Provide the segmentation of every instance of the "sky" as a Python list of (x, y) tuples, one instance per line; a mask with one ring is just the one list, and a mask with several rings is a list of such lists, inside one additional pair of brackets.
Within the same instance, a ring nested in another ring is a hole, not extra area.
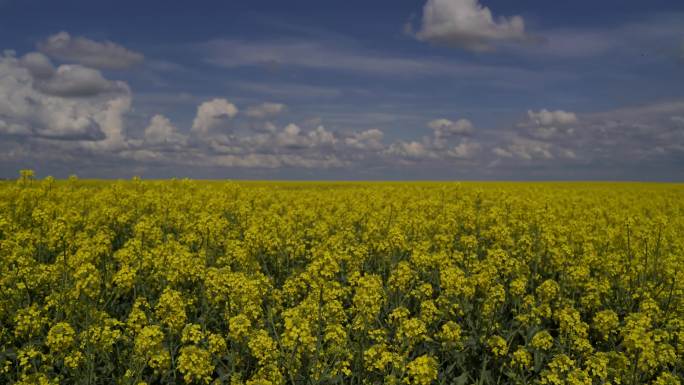
[(684, 181), (684, 3), (680, 0), (620, 0), (556, 2), (537, 0), (352, 0), (338, 1), (290, 0), (208, 1), (0, 0), (0, 178), (16, 178), (19, 169), (33, 168), (39, 177), (125, 178), (266, 179), (415, 180), (611, 180)]

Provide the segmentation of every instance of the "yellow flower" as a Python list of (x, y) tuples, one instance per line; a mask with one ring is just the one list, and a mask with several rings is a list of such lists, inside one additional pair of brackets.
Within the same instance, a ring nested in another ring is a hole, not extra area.
[(614, 311), (610, 310), (603, 310), (595, 315), (593, 319), (593, 326), (601, 335), (604, 340), (608, 340), (611, 334), (615, 334), (619, 332), (618, 328), (619, 324), (619, 320), (617, 315)]
[(130, 313), (126, 322), (126, 326), (130, 329), (135, 333), (138, 333), (143, 327), (147, 325), (148, 321), (147, 316), (145, 312), (149, 307), (147, 302), (143, 297), (138, 297), (134, 302)]
[(14, 317), (15, 325), (14, 332), (15, 336), (31, 338), (36, 335), (47, 322), (47, 318), (43, 315), (38, 306), (34, 304), (30, 307), (18, 310)]
[(505, 356), (508, 350), (508, 345), (505, 339), (500, 336), (495, 335), (491, 337), (487, 340), (487, 344), (494, 356), (499, 358)]
[(158, 303), (156, 307), (156, 314), (165, 326), (174, 331), (180, 331), (185, 324), (187, 318), (185, 310), (185, 303), (181, 295), (178, 291), (172, 289), (166, 288), (161, 295)]
[(405, 320), (409, 318), (410, 314), (410, 311), (405, 307), (401, 306), (395, 309), (389, 314), (388, 319), (389, 323), (393, 325), (398, 325)]
[(251, 328), (251, 322), (247, 316), (241, 314), (230, 318), (229, 323), (229, 337), (235, 341), (242, 341), (249, 335)]
[(598, 352), (589, 357), (585, 363), (587, 371), (591, 376), (604, 380), (608, 377), (608, 370), (609, 358), (607, 354), (603, 352)]
[(385, 344), (375, 344), (364, 351), (363, 355), (364, 365), (366, 369), (371, 371), (373, 370), (382, 372), (393, 367), (399, 367), (402, 363), (400, 356), (396, 353), (389, 350)]
[(272, 359), (275, 357), (276, 349), (276, 345), (272, 338), (269, 335), (267, 331), (263, 330), (257, 330), (251, 337), (248, 342), (248, 346), (251, 351), (253, 356), (257, 358), (262, 364)]
[(136, 274), (136, 270), (132, 268), (126, 264), (123, 264), (120, 269), (120, 270), (116, 272), (113, 278), (113, 281), (116, 286), (125, 291), (129, 291), (132, 289), (135, 282)]
[(522, 298), (525, 294), (526, 292), (527, 280), (525, 277), (519, 277), (514, 280), (510, 283), (510, 287), (509, 292), (512, 296)]
[(19, 365), (22, 370), (26, 370), (31, 365), (33, 360), (43, 360), (43, 354), (34, 346), (30, 345), (24, 347), (19, 350), (17, 354), (17, 358)]
[(437, 379), (438, 371), (438, 364), (436, 359), (426, 354), (415, 359), (407, 364), (406, 369), (408, 377), (406, 384), (415, 385), (429, 385)]
[(210, 333), (207, 339), (208, 341), (209, 350), (213, 356), (214, 355), (219, 356), (227, 351), (227, 346), (226, 341), (222, 336), (218, 334)]
[(85, 359), (85, 357), (81, 351), (76, 350), (67, 355), (64, 359), (64, 365), (71, 369), (76, 369), (82, 364)]
[(353, 305), (357, 315), (354, 321), (354, 328), (358, 330), (362, 330), (372, 325), (380, 310), (383, 304), (384, 298), (384, 291), (382, 281), (380, 277), (375, 275), (368, 275), (359, 278), (353, 299)]
[(171, 357), (169, 351), (164, 349), (161, 349), (156, 351), (150, 356), (148, 360), (148, 364), (155, 372), (155, 373), (159, 374), (163, 373), (170, 368), (171, 364)]
[(452, 321), (450, 321), (441, 326), (441, 330), (438, 336), (442, 343), (442, 347), (446, 350), (454, 349), (459, 349), (462, 347), (461, 334), (461, 329), (460, 325)]
[(513, 354), (512, 361), (512, 365), (517, 368), (526, 370), (531, 368), (532, 362), (532, 357), (530, 353), (523, 347), (519, 347)]
[(541, 331), (536, 333), (533, 337), (531, 341), (531, 346), (536, 349), (544, 351), (547, 351), (553, 347), (554, 340), (552, 336), (546, 331)]
[(145, 326), (135, 338), (134, 345), (134, 352), (139, 356), (146, 359), (155, 353), (163, 349), (163, 345), (165, 336), (160, 326), (156, 325), (151, 326)]
[(200, 325), (194, 324), (187, 324), (183, 329), (181, 337), (181, 341), (184, 343), (191, 343), (198, 344), (203, 338), (203, 333)]
[[(575, 369), (574, 361), (572, 361), (566, 354), (560, 354), (553, 357), (549, 364), (547, 369), (543, 370), (541, 374), (541, 384), (561, 385), (570, 384), (579, 384), (580, 379), (578, 374), (574, 373)], [(591, 384), (591, 380), (589, 378), (589, 384)]]
[(662, 372), (652, 383), (652, 385), (681, 385), (681, 378), (677, 377), (674, 375), (668, 372)]
[(560, 288), (557, 282), (551, 279), (545, 281), (537, 287), (536, 292), (538, 297), (543, 303), (547, 303), (551, 302), (557, 298), (560, 292)]
[(180, 354), (178, 358), (178, 369), (182, 375), (186, 383), (201, 382), (208, 384), (211, 380), (211, 376), (214, 370), (214, 364), (212, 363), (211, 354), (207, 351), (196, 346), (185, 346), (180, 349)]
[(410, 318), (401, 322), (397, 330), (397, 338), (405, 342), (410, 346), (412, 346), (421, 341), (428, 339), (426, 326), (424, 322), (417, 318)]
[(76, 333), (69, 323), (61, 322), (53, 326), (48, 333), (46, 344), (52, 351), (57, 353), (64, 352), (74, 344)]

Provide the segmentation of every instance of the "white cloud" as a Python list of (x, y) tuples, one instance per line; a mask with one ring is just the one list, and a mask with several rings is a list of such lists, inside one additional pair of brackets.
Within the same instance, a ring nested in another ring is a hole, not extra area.
[(569, 136), (575, 134), (575, 129), (573, 126), (579, 123), (576, 113), (559, 110), (551, 111), (544, 109), (537, 112), (528, 109), (526, 120), (518, 124), (517, 127), (523, 129), (530, 136), (537, 139), (546, 140), (553, 139), (562, 136)]
[(259, 168), (280, 168), (284, 167), (315, 168), (326, 168), (341, 167), (347, 164), (333, 155), (317, 157), (310, 157), (293, 154), (281, 155), (252, 153), (244, 156), (230, 155), (222, 155), (213, 157), (208, 159), (208, 163), (224, 167)]
[(130, 110), (132, 99), (130, 93), (124, 96), (109, 100), (104, 107), (96, 113), (95, 117), (96, 121), (101, 122), (99, 125), (104, 135), (104, 139), (97, 141), (90, 141), (84, 142), (80, 145), (93, 150), (115, 151), (127, 148), (128, 144), (125, 134), (124, 127), (124, 115)]
[(328, 131), (321, 125), (305, 134), (299, 126), (293, 123), (286, 126), (281, 132), (276, 134), (276, 140), (275, 145), (279, 147), (294, 148), (298, 148), (328, 146), (335, 144), (338, 141), (334, 134)]
[(238, 110), (236, 106), (225, 99), (218, 98), (202, 103), (198, 108), (197, 113), (192, 126), (192, 131), (200, 135), (207, 135), (218, 128), (225, 125), (226, 121), (236, 116), (238, 112)]
[(49, 58), (41, 53), (37, 52), (30, 52), (21, 57), (17, 62), (18, 65), (28, 70), (33, 79), (33, 86), (43, 93), (56, 96), (69, 97), (85, 97), (97, 95), (106, 92), (118, 92), (127, 89), (126, 83), (116, 81), (112, 81), (104, 78), (100, 71), (80, 65), (74, 64), (66, 64), (55, 68)]
[(570, 149), (560, 149), (560, 155), (562, 158), (571, 159), (576, 159), (577, 157), (576, 152)]
[(151, 118), (150, 123), (144, 132), (145, 142), (155, 145), (164, 144), (185, 144), (186, 140), (185, 136), (179, 133), (178, 129), (171, 123), (169, 119), (162, 115), (156, 115)]
[(481, 147), (479, 143), (474, 142), (470, 141), (462, 141), (462, 142), (450, 149), (447, 153), (448, 156), (460, 159), (468, 159), (472, 158), (477, 154)]
[(493, 149), (493, 153), (499, 157), (510, 158), (517, 158), (530, 161), (531, 160), (549, 160), (554, 158), (552, 151), (552, 144), (536, 140), (516, 137), (504, 147), (497, 147)]
[(454, 135), (459, 135), (470, 134), (473, 130), (473, 126), (472, 122), (467, 119), (460, 119), (455, 122), (447, 119), (437, 119), (428, 123), (428, 127), (432, 129), (435, 136), (440, 138), (449, 136)]
[(337, 138), (335, 136), (332, 132), (326, 130), (324, 126), (320, 125), (314, 130), (309, 132), (308, 136), (311, 141), (311, 146), (332, 145), (337, 142)]
[(393, 143), (386, 151), (386, 154), (393, 156), (415, 160), (419, 160), (429, 158), (434, 158), (435, 154), (423, 143), (416, 141), (411, 141), (407, 142), (403, 141)]
[(519, 16), (513, 16), (509, 18), (501, 17), (495, 20), (490, 9), (480, 4), (478, 0), (428, 0), (423, 9), (422, 25), (415, 36), (420, 40), (453, 46), (475, 51), (485, 51), (493, 49), (497, 42), (526, 39), (524, 20)]
[(108, 41), (99, 42), (77, 36), (73, 37), (68, 33), (63, 31), (51, 36), (45, 40), (38, 43), (38, 49), (42, 52), (50, 56), (60, 60), (79, 63), (91, 67), (102, 69), (123, 69), (128, 68), (142, 61), (144, 57), (142, 54), (129, 50), (118, 44)]
[(512, 158), (513, 156), (513, 154), (509, 151), (503, 148), (499, 147), (495, 147), (492, 151), (496, 156), (504, 158)]
[(305, 137), (300, 136), (301, 128), (297, 125), (293, 123), (289, 123), (281, 132), (277, 134), (277, 146), (296, 148), (294, 147), (306, 147), (307, 145)]
[[(49, 82), (61, 76), (56, 73), (45, 80), (48, 71), (41, 71), (36, 68), (47, 68), (38, 56), (30, 54), (19, 60), (10, 53), (0, 57), (0, 132), (16, 135), (25, 135), (45, 138), (110, 143), (121, 141), (117, 133), (122, 131), (121, 122), (122, 116), (129, 110), (131, 97), (129, 87), (124, 82), (108, 83), (117, 85), (109, 92), (92, 94), (88, 97), (78, 98), (61, 97), (60, 92), (49, 93), (41, 88), (45, 81)], [(50, 91), (64, 91), (69, 89), (67, 81), (57, 80), (64, 88), (56, 87)], [(44, 77), (38, 78), (33, 76), (38, 73)], [(78, 82), (72, 77), (72, 86)]]
[(265, 122), (263, 125), (263, 130), (270, 133), (275, 133), (278, 129), (276, 125), (271, 122)]
[(55, 69), (52, 63), (49, 58), (41, 53), (37, 52), (30, 52), (25, 55), (21, 58), (20, 63), (23, 67), (27, 68), (31, 74), (35, 78), (45, 78), (50, 77), (55, 73)]
[[(460, 83), (472, 83), (482, 87), (486, 86), (529, 89), (535, 85), (547, 85), (552, 81), (575, 79), (576, 75), (563, 70), (549, 68), (542, 70), (502, 64), (491, 64), (438, 57), (422, 57), (400, 56), (378, 49), (371, 49), (355, 44), (342, 44), (336, 40), (284, 40), (246, 41), (221, 39), (207, 42), (199, 45), (198, 49), (204, 53), (206, 62), (217, 66), (231, 69), (244, 67), (261, 68), (270, 73), (296, 68), (320, 71), (329, 71), (354, 73), (385, 77), (447, 77), (455, 79)], [(285, 99), (290, 100), (294, 98), (309, 99), (335, 98), (351, 93), (364, 92), (368, 89), (349, 87), (325, 87), (286, 83), (274, 83), (270, 81), (262, 83), (256, 82), (230, 82), (235, 86), (248, 92), (262, 94), (264, 99)]]
[(264, 119), (273, 117), (285, 111), (286, 109), (286, 105), (279, 103), (275, 103), (267, 102), (255, 106), (251, 106), (247, 109), (246, 114), (249, 117), (257, 119)]
[(231, 68), (246, 66), (264, 66), (269, 69), (276, 70), (281, 66), (295, 66), (316, 69), (326, 69), (354, 71), (384, 75), (403, 73), (421, 73), (426, 74), (450, 72), (457, 72), (453, 64), (399, 57), (392, 57), (358, 49), (352, 49), (325, 42), (309, 41), (267, 41), (263, 42), (253, 41), (248, 42), (235, 40), (213, 40), (203, 46), (209, 55), (208, 62), (222, 67)]
[(614, 157), (629, 160), (637, 160), (642, 161), (647, 157), (667, 155), (680, 152), (684, 141), (684, 121), (676, 118), (684, 116), (684, 101), (671, 101), (624, 108), (598, 113), (587, 114), (582, 117), (583, 125), (579, 137), (574, 144), (577, 152), (590, 150), (594, 155), (606, 158)]
[(384, 134), (381, 130), (377, 129), (371, 129), (360, 132), (352, 133), (349, 137), (345, 138), (345, 144), (353, 148), (363, 150), (379, 150), (383, 148), (382, 140), (384, 136)]
[(430, 121), (427, 126), (433, 130), (432, 145), (437, 149), (443, 149), (447, 146), (450, 139), (457, 136), (470, 135), (473, 131), (474, 127), (471, 121), (467, 119), (461, 119), (454, 121), (442, 118)]
[(542, 108), (542, 110), (535, 112), (529, 109), (527, 113), (530, 121), (539, 126), (562, 125), (566, 125), (570, 124), (577, 123), (578, 120), (576, 114), (572, 112), (568, 112), (561, 110), (550, 111)]
[(127, 87), (124, 83), (105, 79), (99, 71), (79, 65), (61, 65), (55, 70), (51, 76), (39, 79), (33, 84), (37, 89), (46, 94), (64, 97), (87, 97), (96, 95), (107, 92), (118, 92)]

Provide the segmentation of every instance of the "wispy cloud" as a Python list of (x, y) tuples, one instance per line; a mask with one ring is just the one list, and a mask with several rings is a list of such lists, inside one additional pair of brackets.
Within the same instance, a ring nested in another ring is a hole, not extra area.
[(43, 41), (39, 42), (37, 46), (40, 51), (59, 60), (74, 62), (101, 69), (125, 69), (130, 67), (143, 61), (144, 57), (142, 54), (128, 49), (116, 43), (109, 41), (96, 41), (80, 36), (72, 36), (67, 32), (63, 31), (48, 37)]
[(513, 66), (469, 63), (457, 60), (432, 57), (399, 56), (358, 46), (342, 45), (332, 41), (296, 40), (247, 41), (220, 39), (201, 44), (200, 48), (206, 56), (207, 62), (223, 68), (259, 67), (272, 71), (282, 67), (287, 67), (329, 71), (338, 71), (386, 77), (443, 77), (509, 81), (514, 78), (524, 81), (548, 79), (549, 75), (563, 77), (569, 74), (547, 71), (542, 72)]
[(245, 92), (257, 93), (268, 97), (293, 99), (330, 99), (340, 96), (343, 92), (341, 87), (310, 85), (299, 83), (267, 82), (247, 81), (229, 82), (229, 86), (237, 88)]

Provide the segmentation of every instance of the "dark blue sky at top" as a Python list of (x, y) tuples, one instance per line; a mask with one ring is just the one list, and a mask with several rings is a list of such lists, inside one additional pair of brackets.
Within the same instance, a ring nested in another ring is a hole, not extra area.
[[(422, 41), (404, 32), (404, 25), (410, 21), (415, 29), (420, 28), (424, 0), (275, 1), (271, 0), (174, 2), (166, 1), (74, 1), (0, 0), (0, 50), (15, 50), (17, 57), (36, 49), (37, 43), (60, 31), (98, 41), (111, 41), (145, 55), (145, 63), (132, 69), (119, 70), (101, 69), (106, 78), (126, 81), (132, 90), (132, 109), (126, 113), (127, 132), (140, 135), (151, 116), (159, 113), (169, 118), (182, 131), (189, 130), (201, 101), (223, 97), (242, 109), (265, 101), (287, 104), (287, 114), (272, 118), (277, 126), (317, 119), (334, 132), (360, 131), (375, 127), (383, 130), (385, 143), (416, 140), (431, 133), (425, 123), (437, 118), (468, 119), (475, 127), (481, 153), (491, 153), (492, 148), (505, 146), (503, 132), (514, 132), (530, 112), (544, 109), (570, 111), (580, 116), (580, 122), (623, 121), (630, 108), (684, 101), (684, 2), (678, 0), (628, 1), (537, 1), (481, 0), (496, 17), (519, 15), (525, 20), (525, 30), (536, 42), (508, 46), (485, 53)], [(391, 68), (371, 70), (325, 63), (312, 67), (295, 63), (217, 65), (215, 60), (234, 60), (210, 44), (219, 41), (239, 42), (241, 46), (277, 47), (283, 44), (313, 44), (341, 57), (391, 59), (427, 65), (419, 74)], [(627, 153), (617, 150), (609, 161), (603, 158), (601, 173), (586, 173), (592, 165), (543, 165), (533, 162), (485, 175), (479, 173), (497, 161), (485, 157), (452, 173), (449, 165), (416, 166), (408, 177), (449, 178), (610, 178)], [(257, 173), (256, 177), (357, 178), (352, 165), (340, 171), (330, 170), (299, 172), (296, 167)], [(658, 179), (677, 179), (683, 155), (677, 152), (652, 164), (662, 172)], [(39, 166), (46, 163), (27, 156), (2, 168), (2, 174), (14, 174), (11, 168), (27, 162)], [(643, 164), (616, 173), (630, 179), (645, 178)], [(144, 173), (166, 176), (173, 167), (136, 165)], [(572, 55), (552, 46), (557, 36), (571, 42)], [(683, 113), (675, 109), (666, 116), (654, 116), (648, 124), (676, 118)], [(209, 167), (203, 176), (219, 177), (234, 171)], [(403, 178), (401, 171), (382, 168), (388, 178)], [(579, 171), (570, 174), (554, 173), (569, 166)], [(250, 177), (250, 170), (240, 169), (234, 175)], [(605, 117), (614, 110), (619, 117)], [(96, 168), (87, 173), (99, 176)], [(67, 162), (59, 170), (70, 168)], [(53, 58), (56, 65), (65, 63)]]
[[(2, 43), (31, 45), (31, 37), (40, 38), (56, 30), (68, 30), (111, 38), (130, 45), (189, 42), (225, 35), (248, 35), (252, 37), (277, 34), (278, 30), (267, 25), (280, 22), (286, 24), (300, 25), (303, 29), (316, 27), (347, 34), (372, 41), (383, 41), (400, 32), (400, 27), (412, 14), (418, 15), (424, 2), (413, 0), (347, 0), (343, 2), (311, 0), (281, 1), (275, 0), (225, 1), (170, 2), (157, 0), (139, 1), (124, 0), (114, 1), (65, 0), (61, 1), (3, 0), (1, 13)], [(639, 19), (648, 14), (684, 11), (684, 3), (677, 0), (619, 0), (554, 2), (534, 0), (511, 1), (505, 0), (491, 0), (484, 4), (502, 15), (521, 14), (532, 27), (605, 27)]]

